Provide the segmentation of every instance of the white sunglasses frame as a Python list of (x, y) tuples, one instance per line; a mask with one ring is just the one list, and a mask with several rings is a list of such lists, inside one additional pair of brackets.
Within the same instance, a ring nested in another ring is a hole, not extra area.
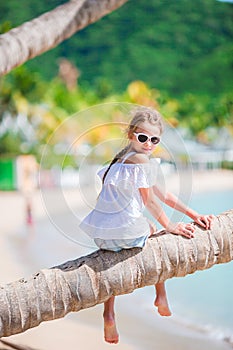
[[(160, 138), (157, 136), (148, 136), (147, 134), (143, 133), (138, 133), (134, 132), (133, 134), (135, 135), (138, 142), (142, 144), (143, 144), (149, 141), (154, 145), (158, 144), (160, 142)], [(141, 135), (148, 137), (146, 138), (148, 139), (144, 142), (142, 142), (137, 138)], [(155, 143), (151, 141), (152, 138), (156, 138), (157, 140), (157, 142)]]

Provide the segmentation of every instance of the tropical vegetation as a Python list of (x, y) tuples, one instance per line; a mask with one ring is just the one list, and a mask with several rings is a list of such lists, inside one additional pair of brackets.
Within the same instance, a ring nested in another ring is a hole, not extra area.
[[(190, 135), (207, 144), (212, 142), (213, 133), (209, 132), (210, 127), (227, 127), (232, 134), (232, 57), (232, 40), (233, 28), (231, 23), (232, 5), (212, 0), (200, 1), (190, 1), (186, 0), (174, 1), (154, 0), (146, 4), (142, 0), (136, 3), (128, 2), (116, 11), (78, 33), (52, 50), (24, 64), (0, 79), (0, 153), (9, 155), (32, 153), (41, 158), (43, 146), (49, 143), (51, 150), (47, 166), (53, 166), (55, 159), (54, 145), (50, 145), (51, 136), (68, 117), (92, 106), (104, 103), (125, 102), (148, 105), (158, 108), (171, 125), (188, 128)], [(0, 24), (2, 33), (65, 2), (57, 0), (50, 1), (44, 0), (34, 4), (27, 0), (22, 0), (20, 4), (13, 0), (0, 4)], [(78, 133), (90, 126), (90, 120), (77, 118), (69, 130)], [(119, 116), (103, 116), (96, 116), (95, 124), (119, 120)], [(88, 135), (86, 142), (93, 146), (98, 140), (98, 130)], [(64, 127), (54, 140), (54, 144), (64, 141), (67, 131)], [(63, 63), (68, 64), (72, 72), (70, 76), (63, 75), (61, 69)], [(73, 163), (72, 157), (65, 161), (64, 165)]]

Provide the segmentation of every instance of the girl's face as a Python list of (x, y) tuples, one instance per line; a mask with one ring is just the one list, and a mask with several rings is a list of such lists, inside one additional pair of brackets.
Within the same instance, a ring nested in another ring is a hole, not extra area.
[[(131, 147), (132, 151), (134, 151), (138, 153), (143, 153), (147, 155), (151, 155), (157, 145), (157, 144), (152, 143), (150, 139), (148, 139), (145, 143), (141, 143), (137, 140), (137, 136), (133, 133), (129, 133), (128, 136), (131, 142)], [(135, 131), (133, 131), (137, 134), (138, 133), (142, 133), (150, 137), (159, 137), (160, 139), (160, 131), (158, 126), (151, 124), (148, 122), (141, 122), (137, 127)]]

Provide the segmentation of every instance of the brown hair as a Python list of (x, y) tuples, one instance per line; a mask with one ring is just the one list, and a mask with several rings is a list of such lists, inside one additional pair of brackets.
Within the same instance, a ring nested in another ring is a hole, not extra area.
[[(149, 107), (139, 106), (141, 107), (137, 107), (130, 112), (130, 115), (132, 115), (132, 118), (126, 131), (129, 136), (133, 135), (139, 124), (143, 122), (148, 122), (153, 125), (156, 125), (159, 129), (161, 134), (163, 130), (163, 126), (162, 117), (158, 111)], [(130, 144), (125, 147), (118, 153), (117, 153), (111, 162), (104, 175), (103, 178), (102, 182), (104, 183), (106, 176), (110, 169), (112, 165), (122, 158), (127, 152), (129, 148)]]

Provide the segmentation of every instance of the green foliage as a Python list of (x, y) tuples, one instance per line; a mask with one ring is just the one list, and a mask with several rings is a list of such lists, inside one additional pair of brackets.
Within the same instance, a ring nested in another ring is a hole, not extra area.
[[(102, 85), (100, 94), (107, 94), (103, 90), (123, 91), (130, 82), (136, 80), (143, 80), (152, 87), (161, 90), (167, 91), (174, 96), (180, 96), (188, 92), (198, 94), (219, 94), (232, 88), (232, 40), (233, 32), (232, 19), (233, 5), (213, 0), (181, 0), (177, 1), (163, 0), (153, 0), (148, 2), (142, 1), (130, 1), (114, 12), (76, 34), (52, 50), (30, 61), (26, 64), (29, 68), (39, 72), (46, 79), (51, 79), (57, 74), (59, 57), (65, 57), (72, 61), (81, 71), (80, 82), (82, 86), (87, 82), (92, 86), (98, 87), (100, 79), (105, 79), (105, 86)], [(47, 11), (64, 2), (60, 0), (32, 2), (28, 0), (22, 0), (19, 4), (16, 0), (12, 0), (0, 5), (4, 8), (0, 13), (0, 23), (9, 20), (14, 27)]]
[(11, 115), (16, 115), (17, 113), (17, 109), (15, 105), (15, 102), (13, 98), (13, 86), (3, 79), (0, 79), (0, 122), (2, 121), (4, 114), (7, 110)]
[[(99, 80), (97, 88), (85, 84), (75, 88), (72, 90), (68, 90), (65, 84), (57, 77), (46, 83), (40, 78), (38, 74), (33, 74), (25, 67), (21, 67), (0, 80), (0, 93), (1, 99), (0, 120), (4, 120), (9, 114), (17, 120), (19, 114), (27, 116), (27, 126), (35, 131), (30, 140), (19, 130), (15, 129), (14, 132), (8, 130), (0, 136), (2, 147), (0, 149), (1, 153), (14, 152), (33, 151), (40, 144), (44, 144), (57, 127), (67, 118), (94, 105), (109, 102), (114, 102), (118, 101), (149, 105), (159, 108), (166, 119), (175, 126), (179, 125), (190, 129), (191, 133), (197, 136), (210, 126), (219, 127), (225, 126), (233, 128), (232, 122), (233, 106), (232, 102), (233, 97), (231, 92), (220, 94), (214, 97), (206, 94), (200, 96), (190, 93), (185, 94), (181, 97), (176, 99), (168, 94), (151, 88), (142, 81), (136, 81), (131, 83), (127, 88), (127, 90), (118, 95), (113, 94), (111, 87), (105, 80)], [(90, 120), (88, 116), (83, 120), (78, 120), (78, 124), (71, 129), (78, 131), (90, 125), (93, 116), (90, 112)], [(101, 123), (110, 121), (111, 115), (95, 114), (96, 122)], [(28, 145), (28, 149), (23, 149), (18, 145), (22, 143)], [(61, 138), (66, 135), (62, 134)], [(40, 148), (36, 151), (40, 152)]]
[(14, 85), (14, 90), (19, 91), (20, 91), (21, 95), (26, 97), (31, 101), (35, 101), (41, 98), (44, 94), (44, 87), (40, 78), (40, 77), (39, 73), (30, 71), (25, 67), (27, 66), (21, 66), (11, 72), (13, 73), (7, 76), (7, 80), (13, 87)]
[[(214, 0), (181, 0), (177, 1), (157, 0), (146, 2), (141, 1), (136, 2), (131, 1), (113, 13), (75, 35), (52, 50), (28, 62), (0, 79), (0, 154), (8, 154), (35, 153), (39, 161), (44, 147), (56, 128), (66, 119), (76, 113), (98, 104), (120, 101), (154, 106), (159, 109), (167, 120), (173, 125), (188, 128), (193, 136), (206, 143), (210, 142), (207, 130), (210, 126), (217, 127), (227, 126), (233, 133), (232, 58), (232, 41), (233, 27), (231, 22), (233, 5), (221, 3)], [(54, 8), (66, 0), (42, 0), (38, 2), (12, 0), (0, 3), (0, 32), (3, 33), (20, 24)], [(77, 86), (70, 90), (58, 76), (58, 65), (61, 57), (65, 57), (77, 66), (81, 73)], [(51, 144), (44, 166), (49, 168), (63, 161), (63, 167), (77, 165), (72, 155), (57, 154)], [(18, 129), (1, 129), (8, 114), (16, 121), (20, 114), (26, 116), (28, 121), (28, 127), (34, 131), (32, 137)], [(66, 139), (68, 133), (76, 133), (92, 124), (93, 114), (82, 120), (78, 119), (69, 130), (64, 130), (53, 143)], [(92, 145), (98, 140), (103, 129), (94, 131), (87, 141)], [(104, 114), (95, 115), (96, 123), (104, 123), (110, 121), (110, 116)]]
[(16, 155), (20, 153), (20, 146), (22, 142), (22, 141), (21, 137), (17, 134), (16, 135), (13, 133), (8, 131), (8, 132), (4, 134), (1, 138), (0, 147), (0, 152), (1, 156), (5, 154)]

